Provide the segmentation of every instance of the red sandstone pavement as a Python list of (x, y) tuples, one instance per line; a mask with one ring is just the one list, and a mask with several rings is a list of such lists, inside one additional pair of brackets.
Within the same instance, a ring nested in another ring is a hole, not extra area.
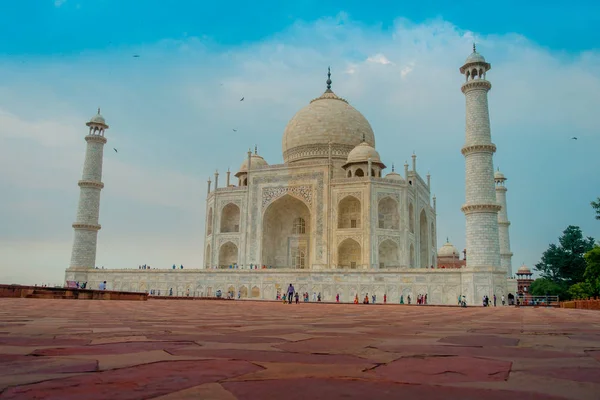
[(350, 399), (520, 399), (600, 399), (600, 311), (534, 308), (461, 308), (388, 305), (284, 304), (271, 302), (217, 301), (150, 301), (145, 302), (26, 299), (0, 299), (0, 399), (158, 399), (163, 400), (186, 399)]

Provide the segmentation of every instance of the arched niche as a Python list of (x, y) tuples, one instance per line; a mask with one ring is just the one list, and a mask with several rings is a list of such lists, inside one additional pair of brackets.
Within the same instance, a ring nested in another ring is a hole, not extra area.
[(420, 267), (425, 268), (429, 267), (429, 246), (428, 241), (429, 237), (427, 217), (424, 208), (420, 214), (419, 220), (420, 232), (419, 239), (420, 261)]
[(220, 225), (220, 232), (224, 233), (235, 232), (239, 232), (240, 216), (240, 208), (236, 204), (232, 203), (228, 203), (222, 210), (221, 214)]
[(415, 218), (414, 213), (414, 208), (412, 202), (409, 202), (408, 210), (409, 226), (409, 232), (414, 234), (415, 230), (414, 229)]
[(409, 257), (410, 268), (415, 268), (415, 251), (414, 246), (411, 242), (410, 246)]
[(231, 265), (237, 264), (238, 260), (238, 247), (234, 243), (230, 242), (226, 242), (220, 247), (219, 252), (219, 268), (227, 268)]
[(211, 247), (209, 243), (206, 248), (205, 255), (205, 266), (206, 268), (210, 268), (211, 264)]
[(338, 207), (338, 229), (357, 229), (361, 228), (361, 202), (356, 197), (348, 195), (339, 202)]
[(207, 220), (207, 235), (211, 235), (212, 234), (213, 224), (213, 209), (211, 206), (209, 209)]
[(400, 219), (398, 209), (398, 202), (390, 197), (384, 197), (379, 201), (378, 208), (378, 227), (381, 229), (388, 229), (399, 230), (399, 221)]
[(343, 268), (350, 268), (354, 269), (358, 267), (361, 263), (361, 247), (359, 243), (353, 239), (347, 238), (339, 244), (338, 249), (338, 265)]
[[(262, 264), (268, 266), (276, 268), (289, 268), (294, 266), (298, 268), (308, 268), (309, 262), (309, 251), (311, 236), (311, 215), (308, 206), (302, 201), (290, 195), (284, 195), (269, 205), (263, 214), (262, 235)], [(299, 261), (303, 261), (304, 265), (297, 265)]]
[(387, 239), (382, 242), (379, 246), (378, 254), (379, 258), (379, 264), (380, 268), (396, 268), (400, 266), (399, 257), (399, 248), (397, 243), (393, 240)]

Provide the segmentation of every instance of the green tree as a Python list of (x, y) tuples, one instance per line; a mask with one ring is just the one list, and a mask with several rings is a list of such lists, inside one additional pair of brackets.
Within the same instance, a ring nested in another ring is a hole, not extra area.
[(596, 201), (592, 201), (591, 204), (592, 208), (595, 210), (596, 214), (595, 218), (598, 220), (600, 220), (600, 197), (598, 197), (598, 198)]
[(587, 299), (593, 295), (593, 290), (591, 286), (588, 282), (581, 282), (574, 284), (569, 287), (568, 292), (571, 298), (575, 300), (582, 299)]
[(585, 254), (584, 258), (586, 262), (586, 267), (584, 275), (585, 279), (591, 286), (593, 295), (596, 296), (600, 295), (600, 246), (596, 246)]
[(559, 296), (560, 299), (564, 299), (568, 298), (567, 293), (568, 287), (563, 283), (557, 283), (547, 278), (538, 278), (532, 282), (530, 289), (530, 293), (534, 296), (554, 295)]
[(550, 244), (549, 247), (543, 254), (540, 262), (536, 264), (534, 268), (541, 273), (541, 277), (549, 279), (556, 283), (564, 283), (570, 286), (583, 281), (586, 263), (583, 255), (594, 247), (594, 239), (590, 237), (584, 238), (580, 228), (576, 226), (567, 226), (559, 240), (559, 244)]

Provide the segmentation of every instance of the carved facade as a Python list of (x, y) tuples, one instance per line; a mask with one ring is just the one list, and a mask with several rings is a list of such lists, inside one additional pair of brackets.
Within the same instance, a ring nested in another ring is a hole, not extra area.
[[(297, 268), (318, 270), (337, 269), (373, 269), (430, 267), (436, 264), (435, 211), (430, 203), (430, 188), (415, 171), (408, 171), (405, 179), (394, 173), (394, 179), (369, 176), (347, 178), (334, 170), (343, 170), (343, 164), (332, 160), (301, 168), (284, 164), (249, 169), (247, 186), (213, 189), (207, 196), (205, 246), (205, 268), (214, 269), (235, 267), (248, 268), (256, 266), (277, 269)], [(230, 250), (234, 244), (238, 251), (234, 258), (220, 248), (227, 245)], [(412, 247), (416, 253), (412, 264), (409, 251)], [(335, 179), (328, 178), (336, 175), (343, 177)], [(410, 213), (409, 207), (419, 211)], [(418, 226), (416, 230), (410, 230), (410, 226)]]

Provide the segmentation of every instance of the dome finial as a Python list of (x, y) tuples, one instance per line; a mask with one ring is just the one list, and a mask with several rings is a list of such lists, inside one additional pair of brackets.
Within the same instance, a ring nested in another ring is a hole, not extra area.
[(257, 155), (257, 145), (255, 145), (254, 154)]
[(331, 91), (331, 84), (332, 82), (330, 78), (331, 76), (330, 67), (328, 67), (328, 72), (327, 74), (328, 78), (326, 82), (327, 84), (327, 91)]
[(449, 238), (447, 237), (446, 243), (449, 243)]
[(100, 107), (98, 107), (98, 112), (97, 112), (99, 116), (100, 114)]
[(366, 142), (366, 137), (364, 132), (362, 135), (362, 142)]
[(476, 45), (474, 41), (473, 44), (473, 53), (476, 53)]
[(392, 172), (395, 172), (395, 168), (393, 162), (392, 165)]

